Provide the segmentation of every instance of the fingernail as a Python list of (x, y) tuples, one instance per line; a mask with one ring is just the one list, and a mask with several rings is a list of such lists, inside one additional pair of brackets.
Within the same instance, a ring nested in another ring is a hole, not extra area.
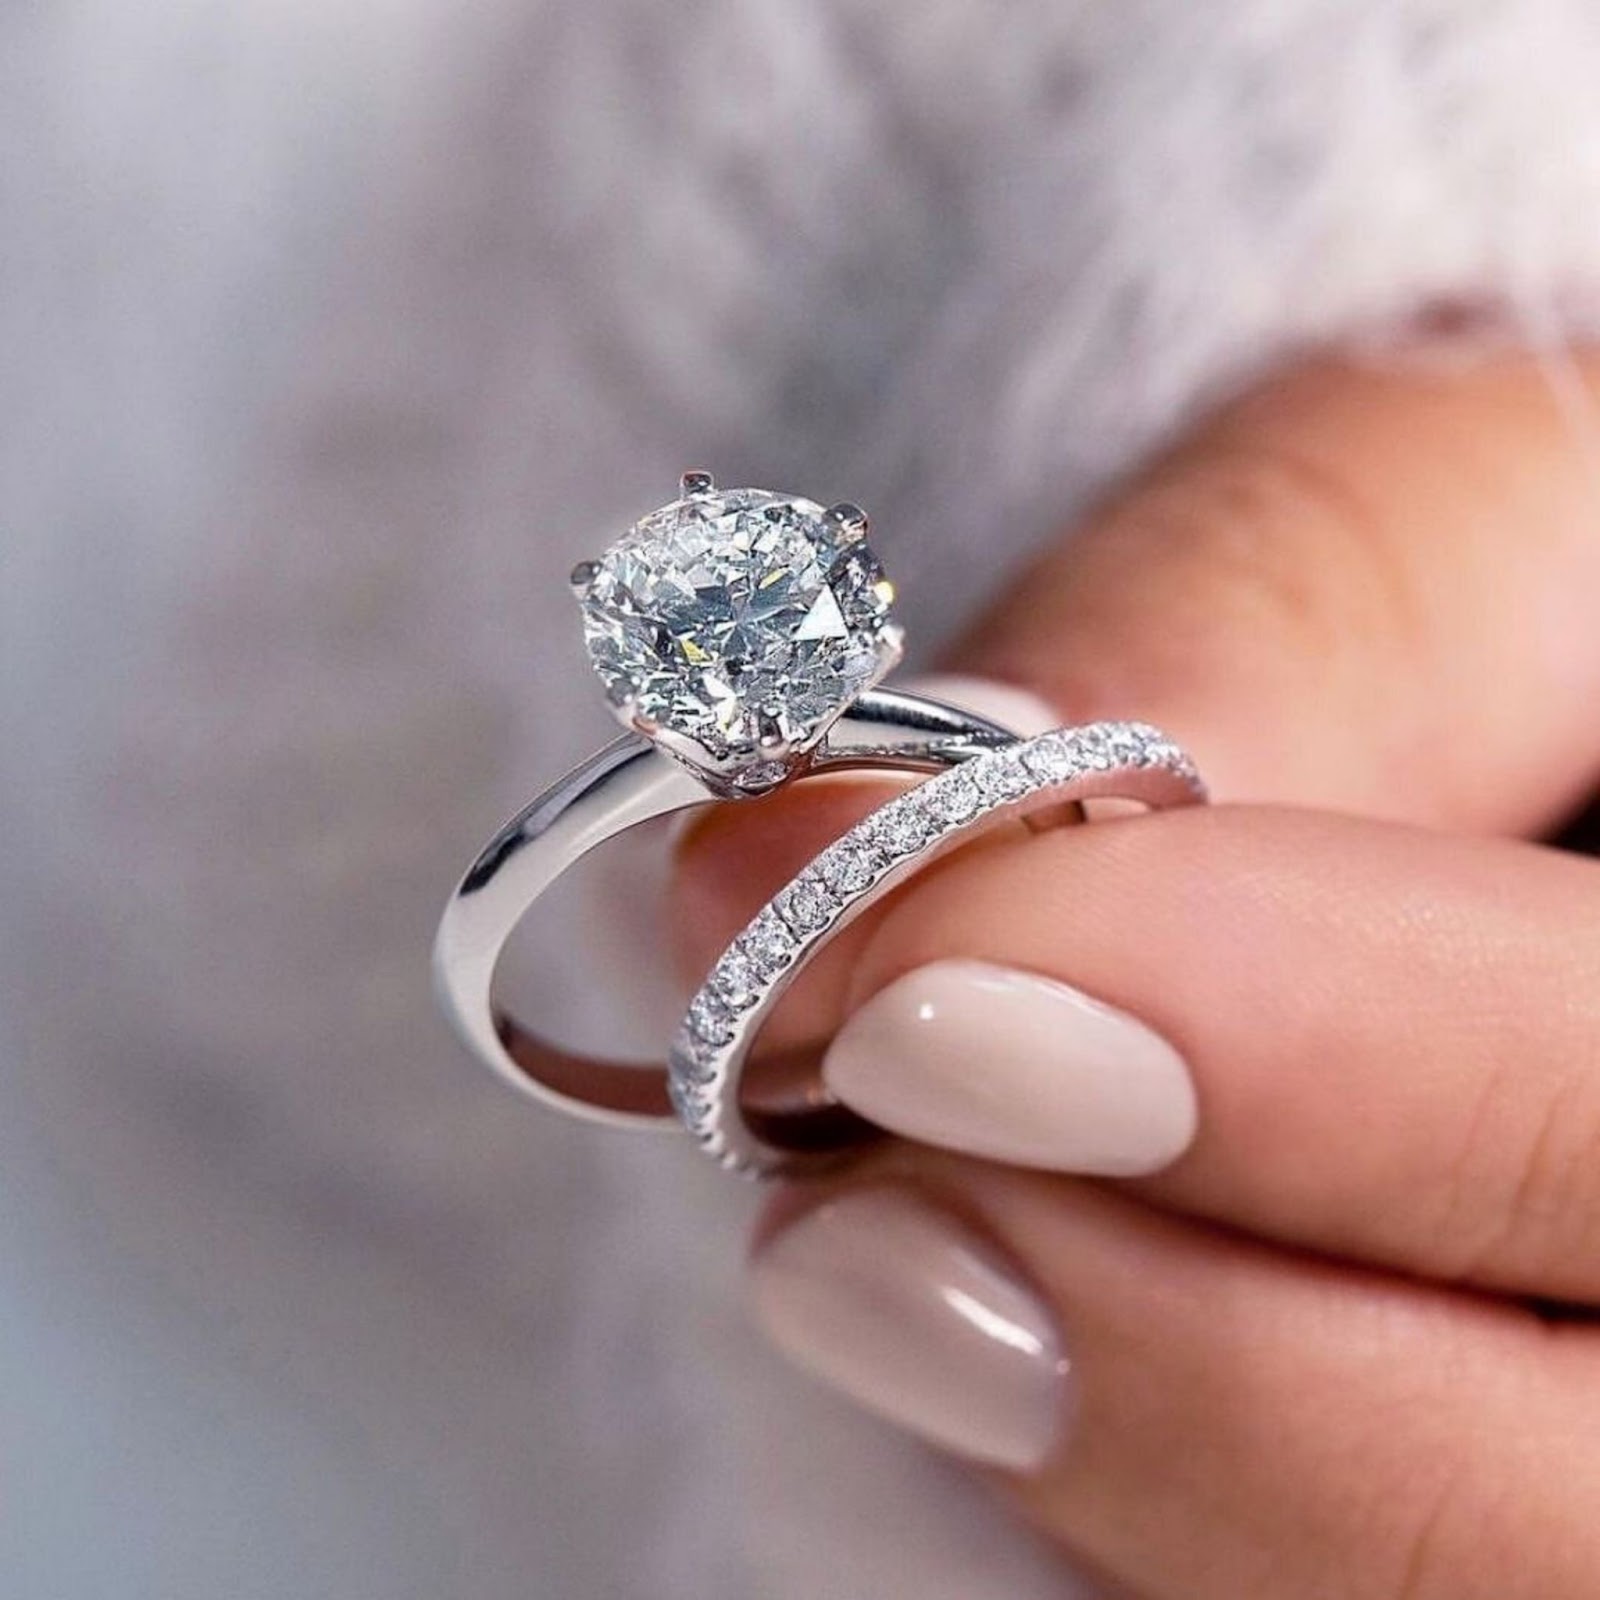
[(849, 1017), (827, 1051), (823, 1071), (831, 1091), (863, 1116), (911, 1139), (1009, 1163), (1079, 1174), (1130, 1176), (1156, 1171), (1180, 1155), (1194, 1136), (1197, 1112), (1193, 1082), (1183, 1058), (1164, 1038), (1140, 1021), (1061, 982), (975, 961), (947, 960), (916, 969), (882, 990)]
[(1068, 1369), (1051, 1312), (997, 1252), (969, 1228), (908, 1191), (887, 1186), (846, 1193), (803, 1215), (760, 1249), (751, 1266), (757, 1312), (771, 1339), (791, 1359), (862, 1405), (947, 1450), (985, 1464), (1022, 1471), (1035, 1469), (1052, 1450), (1067, 1406)]

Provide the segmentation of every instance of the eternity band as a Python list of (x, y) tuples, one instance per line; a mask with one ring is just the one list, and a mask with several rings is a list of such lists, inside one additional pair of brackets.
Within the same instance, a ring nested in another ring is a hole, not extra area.
[(1064, 804), (1109, 799), (1135, 801), (1152, 810), (1203, 803), (1206, 791), (1189, 757), (1160, 731), (1143, 723), (1107, 722), (1045, 734), (979, 755), (901, 794), (857, 823), (773, 897), (721, 955), (691, 1002), (670, 1051), (670, 1088), (679, 1116), (706, 1153), (728, 1168), (755, 1176), (815, 1169), (878, 1131), (827, 1095), (814, 1061), (780, 1061), (765, 1105), (746, 1090), (746, 1067), (755, 1037), (790, 985), (829, 939), (932, 860), (1013, 819), (1035, 817)]

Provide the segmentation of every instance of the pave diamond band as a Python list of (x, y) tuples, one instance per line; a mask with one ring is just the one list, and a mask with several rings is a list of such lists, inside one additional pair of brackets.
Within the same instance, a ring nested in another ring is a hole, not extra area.
[(859, 822), (773, 897), (721, 955), (692, 999), (669, 1053), (669, 1094), (682, 1121), (708, 1154), (729, 1168), (753, 1175), (806, 1168), (837, 1156), (837, 1148), (871, 1135), (871, 1128), (834, 1103), (818, 1101), (819, 1083), (807, 1084), (800, 1109), (779, 1114), (753, 1113), (741, 1100), (745, 1067), (756, 1035), (791, 983), (828, 939), (924, 865), (993, 826), (1068, 803), (1114, 798), (1161, 809), (1204, 802), (1206, 792), (1188, 756), (1159, 730), (1142, 723), (1106, 722), (1052, 732), (980, 754), (903, 793)]

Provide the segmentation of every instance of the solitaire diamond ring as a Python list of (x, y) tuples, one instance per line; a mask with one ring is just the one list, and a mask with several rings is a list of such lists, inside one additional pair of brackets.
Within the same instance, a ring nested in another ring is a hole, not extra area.
[[(597, 559), (580, 563), (571, 574), (589, 655), (624, 734), (540, 795), (487, 842), (446, 904), (435, 944), (434, 971), (441, 1005), (468, 1049), (522, 1090), (573, 1114), (616, 1125), (672, 1127), (676, 1108), (665, 1068), (597, 1060), (559, 1047), (507, 1012), (494, 995), (495, 974), (505, 945), (525, 913), (568, 867), (616, 834), (656, 817), (720, 800), (744, 804), (812, 774), (864, 769), (941, 773), (1017, 742), (1009, 729), (939, 701), (877, 687), (903, 653), (902, 633), (890, 614), (894, 592), (867, 540), (868, 520), (858, 507), (751, 489), (718, 490), (708, 474), (685, 473), (679, 499), (643, 518)], [(700, 1086), (680, 1072), (678, 1104)]]
[[(519, 1088), (568, 1112), (615, 1125), (671, 1126), (675, 1117), (719, 1163), (755, 1175), (814, 1167), (877, 1132), (827, 1095), (812, 1059), (777, 1059), (747, 1072), (757, 1032), (792, 982), (830, 938), (931, 860), (1010, 820), (1041, 826), (1084, 816), (1084, 804), (1114, 798), (1155, 809), (1203, 802), (1206, 793), (1187, 755), (1157, 730), (1141, 723), (1099, 723), (1026, 739), (943, 702), (877, 687), (902, 654), (902, 633), (891, 617), (892, 589), (867, 541), (867, 518), (858, 508), (751, 489), (719, 491), (706, 473), (684, 474), (680, 498), (644, 518), (598, 558), (572, 571), (590, 659), (626, 733), (538, 797), (485, 845), (446, 905), (435, 945), (435, 976), (442, 1005), (469, 1049)], [(662, 1070), (581, 1057), (542, 1038), (495, 1001), (493, 979), (505, 945), (526, 911), (569, 866), (618, 833), (656, 817), (719, 800), (747, 804), (807, 775), (863, 768), (934, 774), (865, 817), (780, 891), (723, 953), (691, 1002)]]

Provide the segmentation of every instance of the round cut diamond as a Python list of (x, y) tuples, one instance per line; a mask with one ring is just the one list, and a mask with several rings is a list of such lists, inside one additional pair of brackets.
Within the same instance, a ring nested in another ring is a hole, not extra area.
[(824, 880), (829, 887), (842, 894), (851, 895), (866, 887), (874, 877), (877, 867), (877, 862), (872, 852), (863, 844), (846, 840), (835, 844), (822, 856), (819, 865)]
[(680, 1028), (669, 1050), (669, 1066), (672, 1078), (690, 1085), (704, 1085), (715, 1073), (714, 1047), (698, 1037), (685, 1025)]
[(870, 825), (872, 838), (889, 857), (897, 857), (913, 853), (926, 842), (933, 830), (933, 823), (918, 792), (913, 791), (882, 808)]
[(754, 760), (763, 747), (805, 745), (880, 674), (889, 661), (884, 638), (892, 592), (858, 525), (805, 499), (752, 489), (717, 491), (705, 487), (645, 517), (595, 563), (584, 566), (580, 594), (587, 648), (611, 699), (633, 716), (688, 737), (717, 762)]
[(1043, 781), (1054, 783), (1065, 781), (1079, 773), (1082, 765), (1071, 739), (1059, 729), (1032, 740), (1022, 748), (1021, 759), (1030, 772)]
[(688, 1011), (688, 1022), (693, 1033), (706, 1042), (715, 1045), (727, 1042), (732, 1036), (733, 1020), (724, 1004), (713, 994), (702, 987)]
[(972, 816), (982, 805), (983, 797), (978, 783), (973, 773), (963, 768), (955, 768), (928, 782), (926, 799), (929, 807), (937, 818), (946, 823), (958, 823)]
[(1021, 796), (1029, 788), (1029, 776), (1018, 760), (1014, 759), (1009, 752), (997, 752), (971, 764), (973, 776), (986, 803), (1001, 804)]
[(804, 933), (821, 928), (829, 919), (836, 908), (835, 901), (821, 881), (813, 877), (803, 876), (790, 885), (778, 901), (780, 914), (797, 932)]
[(711, 980), (724, 1003), (733, 1010), (741, 1010), (752, 1002), (761, 984), (761, 978), (753, 958), (735, 942), (719, 959)]
[(750, 957), (758, 971), (766, 978), (783, 970), (795, 952), (795, 936), (770, 906), (763, 910), (739, 938), (738, 945)]

